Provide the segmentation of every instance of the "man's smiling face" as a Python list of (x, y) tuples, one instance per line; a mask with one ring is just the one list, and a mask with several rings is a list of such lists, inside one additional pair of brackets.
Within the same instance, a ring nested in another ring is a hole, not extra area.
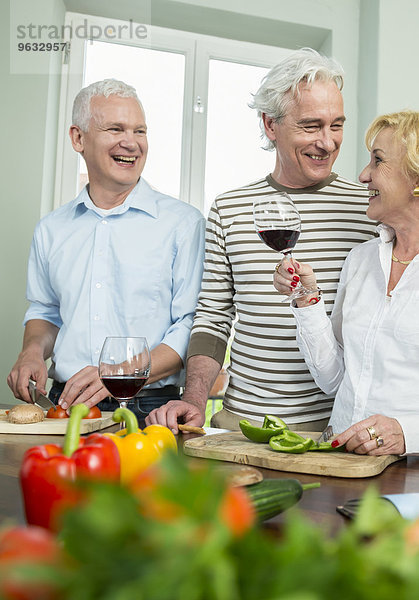
[(301, 188), (316, 185), (329, 176), (340, 149), (343, 136), (343, 125), (345, 121), (342, 96), (336, 84), (332, 81), (325, 81), (317, 80), (309, 87), (304, 83), (299, 86), (300, 95), (291, 101), (286, 115), (278, 122), (264, 115), (265, 130), (269, 139), (275, 142), (277, 155), (276, 166), (273, 175), (274, 179), (282, 185), (293, 188)]
[(80, 148), (75, 148), (82, 153), (87, 165), (90, 184), (100, 186), (108, 191), (117, 193), (127, 191), (135, 186), (143, 170), (146, 160), (148, 148), (147, 139), (147, 131), (144, 114), (138, 102), (133, 98), (126, 98), (112, 95), (107, 98), (103, 96), (93, 97), (91, 101), (91, 117), (88, 132), (80, 132)]

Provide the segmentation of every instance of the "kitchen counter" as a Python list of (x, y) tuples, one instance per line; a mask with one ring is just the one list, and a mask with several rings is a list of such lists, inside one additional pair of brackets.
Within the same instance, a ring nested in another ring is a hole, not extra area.
[[(284, 478), (295, 477), (303, 483), (320, 482), (321, 487), (317, 489), (307, 490), (300, 501), (298, 506), (308, 518), (315, 522), (320, 523), (333, 533), (340, 529), (347, 520), (336, 511), (336, 506), (342, 504), (349, 499), (360, 497), (369, 485), (374, 484), (381, 494), (419, 492), (419, 457), (408, 457), (389, 466), (380, 475), (361, 479), (351, 479), (289, 473), (267, 469), (260, 469), (265, 478)], [(0, 434), (0, 526), (8, 522), (25, 523), (22, 501), (19, 486), (18, 474), (23, 454), (27, 448), (39, 444), (63, 442), (63, 436)], [(279, 528), (285, 515), (279, 515), (267, 523), (268, 528)], [(113, 431), (119, 429), (116, 424), (105, 431)], [(191, 436), (185, 436), (179, 440), (180, 448), (183, 440)], [(205, 460), (194, 458), (195, 461)]]

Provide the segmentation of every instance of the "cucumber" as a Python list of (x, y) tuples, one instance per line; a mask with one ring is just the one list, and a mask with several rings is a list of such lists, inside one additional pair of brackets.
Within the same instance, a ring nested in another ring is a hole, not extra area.
[(262, 481), (246, 487), (247, 492), (255, 509), (259, 521), (263, 521), (269, 519), (296, 504), (300, 499), (304, 490), (313, 488), (320, 487), (320, 483), (304, 484), (303, 486), (297, 479), (265, 479)]

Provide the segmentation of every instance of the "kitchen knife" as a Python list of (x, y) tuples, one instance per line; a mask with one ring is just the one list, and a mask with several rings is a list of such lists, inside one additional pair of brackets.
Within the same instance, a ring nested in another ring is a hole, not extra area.
[(29, 390), (32, 401), (34, 403), (41, 407), (44, 410), (48, 410), (51, 408), (56, 408), (56, 407), (49, 398), (40, 392), (36, 387), (36, 382), (30, 378), (29, 383)]
[(327, 426), (325, 430), (324, 430), (316, 441), (317, 443), (326, 442), (333, 436), (333, 429), (331, 425)]

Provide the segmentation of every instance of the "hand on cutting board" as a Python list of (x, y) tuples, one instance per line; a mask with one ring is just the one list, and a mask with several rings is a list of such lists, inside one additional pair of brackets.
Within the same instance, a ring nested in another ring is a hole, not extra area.
[(383, 415), (376, 414), (353, 425), (337, 436), (336, 440), (339, 446), (346, 444), (346, 451), (351, 452), (375, 456), (379, 456), (391, 454), (399, 455), (405, 453), (405, 442), (402, 428), (397, 420)]

